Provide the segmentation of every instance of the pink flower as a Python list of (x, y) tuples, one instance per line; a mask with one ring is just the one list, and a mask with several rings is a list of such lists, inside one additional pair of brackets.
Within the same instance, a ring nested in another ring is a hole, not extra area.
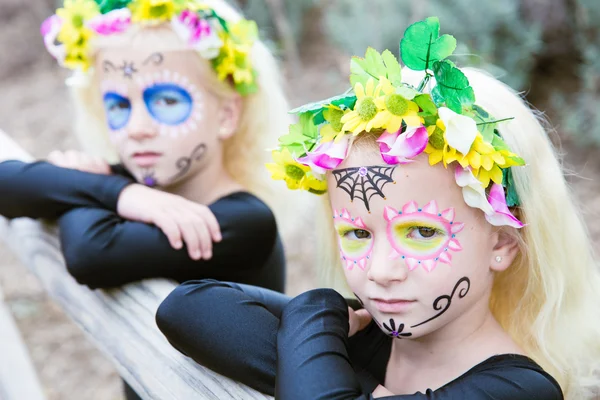
[(488, 198), (494, 212), (493, 214), (486, 214), (486, 220), (491, 224), (495, 226), (510, 226), (516, 228), (521, 228), (525, 225), (519, 221), (510, 211), (507, 205), (504, 190), (502, 185), (494, 183), (490, 191)]
[(57, 44), (56, 40), (62, 26), (62, 21), (58, 15), (52, 15), (45, 20), (42, 24), (40, 30), (42, 36), (44, 41), (45, 46), (48, 51), (54, 58), (58, 60), (59, 64), (62, 64), (66, 56), (65, 46), (61, 44)]
[(127, 8), (113, 10), (105, 14), (98, 15), (87, 22), (88, 27), (100, 35), (109, 35), (126, 31), (131, 23), (131, 11)]
[(299, 158), (297, 161), (310, 167), (315, 172), (321, 174), (325, 174), (327, 170), (331, 170), (337, 168), (346, 157), (348, 152), (351, 135), (344, 135), (342, 139), (339, 142), (331, 141), (320, 144), (314, 151), (308, 152), (306, 156)]
[(196, 12), (189, 10), (184, 10), (179, 15), (172, 18), (171, 24), (173, 29), (182, 40), (191, 47), (200, 52), (201, 56), (207, 59), (215, 58), (219, 54), (220, 48), (224, 46), (215, 29), (208, 20), (202, 19)]
[(426, 128), (422, 125), (418, 127), (408, 127), (404, 133), (401, 133), (401, 129), (394, 133), (384, 132), (377, 140), (379, 143), (382, 159), (388, 164), (399, 164), (410, 163), (414, 157), (423, 152), (427, 145), (428, 141), (428, 134)]

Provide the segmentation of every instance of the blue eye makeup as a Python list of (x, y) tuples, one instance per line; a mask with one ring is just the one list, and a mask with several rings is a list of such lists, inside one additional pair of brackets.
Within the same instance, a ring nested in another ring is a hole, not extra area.
[(182, 124), (188, 119), (192, 112), (193, 104), (193, 100), (188, 91), (177, 85), (168, 83), (163, 83), (151, 86), (144, 90), (143, 95), (144, 101), (151, 116), (160, 123), (172, 126)]
[(108, 124), (111, 130), (118, 130), (124, 127), (127, 123), (131, 114), (131, 103), (128, 99), (114, 92), (106, 92), (103, 97), (103, 102), (107, 118)]

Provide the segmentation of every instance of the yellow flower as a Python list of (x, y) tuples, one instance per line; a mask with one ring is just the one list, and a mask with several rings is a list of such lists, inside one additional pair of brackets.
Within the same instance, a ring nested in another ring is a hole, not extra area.
[(63, 8), (59, 8), (56, 13), (60, 18), (62, 22), (61, 29), (57, 37), (57, 40), (65, 44), (74, 44), (81, 41), (82, 34), (91, 33), (91, 31), (85, 26), (85, 22), (97, 15), (101, 13), (96, 2), (92, 0), (65, 0)]
[(134, 0), (128, 5), (132, 13), (132, 22), (138, 22), (147, 21), (158, 22), (167, 21), (171, 19), (175, 14), (183, 9), (183, 5), (181, 1), (173, 0)]
[(312, 177), (312, 173), (308, 173), (305, 183), (304, 189), (314, 194), (321, 195), (327, 192), (327, 182), (323, 180), (320, 180), (313, 176)]
[[(270, 163), (266, 164), (267, 169), (270, 171), (274, 180), (284, 180), (286, 183), (288, 188), (293, 190), (300, 189), (308, 189), (307, 174), (310, 170), (310, 167), (301, 164), (294, 160), (287, 148), (280, 151), (273, 151), (272, 156), (275, 163)], [(314, 185), (314, 181), (310, 183)]]
[(382, 127), (388, 131), (393, 133), (399, 130), (403, 121), (410, 127), (415, 127), (421, 125), (421, 119), (418, 115), (419, 108), (417, 104), (405, 98), (401, 95), (396, 93), (396, 90), (389, 80), (384, 77), (380, 77), (380, 83), (385, 96), (377, 98), (375, 102), (378, 108), (382, 110)]
[(459, 157), (463, 157), (455, 149), (449, 146), (445, 138), (445, 126), (442, 120), (438, 119), (435, 125), (428, 126), (427, 129), (429, 137), (428, 143), (424, 151), (429, 155), (429, 161), (430, 165), (434, 165), (442, 161), (443, 161), (445, 167), (450, 163), (457, 160)]
[(344, 124), (341, 130), (351, 132), (356, 135), (364, 131), (369, 132), (374, 128), (380, 128), (384, 120), (384, 116), (380, 111), (375, 101), (380, 96), (381, 90), (381, 83), (376, 86), (373, 78), (369, 78), (365, 87), (359, 82), (355, 84), (354, 89), (357, 99), (354, 110), (344, 115), (340, 121)]
[(328, 142), (334, 139), (339, 142), (346, 132), (342, 129), (344, 124), (341, 121), (342, 117), (350, 111), (347, 110), (345, 111), (338, 107), (334, 105), (328, 105), (323, 113), (324, 118), (328, 123), (323, 126), (320, 131), (321, 138), (321, 142)]
[(250, 56), (252, 46), (258, 36), (258, 29), (255, 21), (242, 20), (234, 24), (228, 26), (229, 32), (222, 31), (220, 34), (221, 39), (224, 43), (219, 56), (215, 62), (215, 68), (220, 80), (224, 80), (226, 77), (231, 76), (236, 84), (246, 83), (247, 84), (252, 84), (254, 80), (253, 69)]
[(490, 180), (501, 185), (503, 180), (502, 169), (517, 165), (522, 165), (515, 154), (507, 150), (497, 150), (492, 144), (485, 141), (480, 133), (478, 133), (469, 152), (459, 161), (463, 168), (469, 165), (472, 169), (474, 174), (482, 183), (485, 188), (489, 185)]
[(82, 29), (79, 42), (65, 44), (65, 58), (63, 62), (65, 67), (72, 69), (79, 69), (83, 71), (87, 71), (91, 64), (91, 61), (89, 55), (89, 40), (91, 36), (91, 32)]

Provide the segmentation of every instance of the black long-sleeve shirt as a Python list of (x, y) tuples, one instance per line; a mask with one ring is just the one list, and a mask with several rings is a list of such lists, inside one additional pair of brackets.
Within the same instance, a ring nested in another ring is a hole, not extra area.
[[(186, 282), (174, 290), (159, 307), (156, 318), (158, 326), (174, 347), (203, 365), (281, 400), (363, 400), (372, 399), (373, 389), (385, 382), (387, 365), (391, 352), (393, 338), (386, 336), (373, 321), (367, 328), (348, 338), (349, 329), (347, 303), (343, 297), (331, 289), (318, 289), (306, 292), (292, 299), (282, 294), (255, 287), (206, 279)], [(563, 400), (563, 395), (557, 382), (532, 360), (522, 355), (505, 354), (488, 358), (460, 376), (439, 388), (416, 393), (383, 397), (391, 400)]]
[(62, 250), (68, 270), (79, 282), (93, 288), (113, 287), (146, 278), (161, 277), (173, 279), (181, 282), (192, 279), (211, 278), (252, 284), (283, 292), (285, 263), (282, 246), (278, 236), (276, 222), (270, 209), (256, 197), (246, 192), (237, 192), (221, 198), (208, 206), (218, 221), (222, 235), (222, 242), (213, 243), (213, 257), (209, 260), (192, 260), (185, 249), (174, 250), (165, 235), (154, 225), (126, 220), (118, 216), (116, 208), (120, 193), (132, 181), (122, 169), (114, 168), (122, 174), (102, 175), (58, 167), (45, 162), (25, 163), (18, 161), (0, 162), (0, 215), (10, 218), (26, 217), (33, 218), (58, 219)]

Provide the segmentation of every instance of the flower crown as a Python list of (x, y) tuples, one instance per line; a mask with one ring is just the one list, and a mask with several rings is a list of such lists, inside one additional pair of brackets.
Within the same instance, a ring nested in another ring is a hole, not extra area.
[(105, 36), (126, 31), (132, 23), (151, 25), (170, 23), (172, 28), (186, 43), (190, 48), (199, 52), (202, 57), (212, 61), (212, 65), (221, 80), (231, 77), (237, 91), (243, 95), (256, 92), (256, 72), (251, 65), (250, 52), (254, 42), (258, 37), (256, 22), (243, 19), (234, 23), (227, 22), (201, 0), (65, 0), (63, 8), (59, 8), (54, 15), (45, 20), (41, 27), (41, 32), (47, 49), (58, 61), (60, 65), (72, 69), (87, 71), (93, 62), (90, 56), (91, 41), (96, 35)]
[[(507, 225), (520, 228), (524, 225), (510, 213), (508, 207), (520, 205), (512, 179), (510, 167), (525, 165), (524, 160), (511, 152), (496, 128), (499, 123), (508, 119), (496, 120), (483, 109), (475, 104), (474, 92), (463, 72), (447, 59), (457, 47), (455, 38), (447, 34), (439, 36), (439, 18), (431, 17), (408, 27), (399, 45), (403, 63), (412, 70), (425, 71), (425, 76), (417, 88), (401, 81), (401, 65), (389, 50), (380, 53), (372, 48), (367, 49), (365, 58), (353, 57), (351, 61), (350, 89), (344, 94), (296, 108), (290, 112), (299, 115), (299, 123), (290, 126), (289, 133), (279, 138), (279, 148), (272, 153), (275, 163), (267, 164), (274, 180), (285, 180), (289, 189), (304, 189), (316, 194), (324, 194), (327, 189), (324, 173), (340, 165), (347, 156), (354, 138), (364, 132), (377, 132), (382, 160), (388, 165), (407, 164), (423, 152), (428, 153), (430, 166), (442, 162), (446, 169), (450, 163), (454, 165), (456, 182), (462, 188), (464, 200), (469, 206), (483, 209), (488, 221), (494, 225)], [(437, 85), (428, 94), (422, 91), (433, 76)]]

